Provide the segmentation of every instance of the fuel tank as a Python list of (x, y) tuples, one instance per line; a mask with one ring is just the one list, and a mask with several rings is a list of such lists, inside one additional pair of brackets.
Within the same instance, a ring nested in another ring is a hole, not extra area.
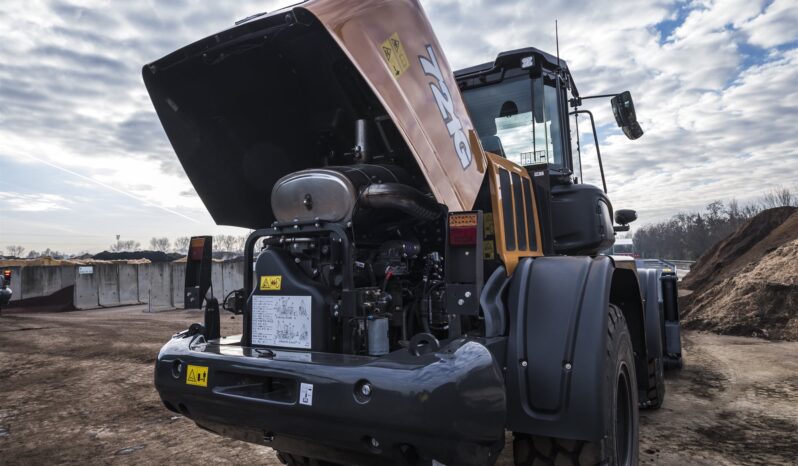
[(275, 183), (271, 196), (271, 206), (276, 220), (281, 223), (320, 221), (342, 223), (351, 222), (361, 190), (372, 183), (405, 183), (409, 180), (400, 168), (381, 165), (358, 164), (350, 166), (343, 166), (304, 170), (284, 176)]

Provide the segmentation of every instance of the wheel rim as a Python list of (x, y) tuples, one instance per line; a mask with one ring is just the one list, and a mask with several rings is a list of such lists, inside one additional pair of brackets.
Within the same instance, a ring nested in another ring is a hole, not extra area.
[(633, 438), (633, 408), (631, 405), (631, 389), (627, 365), (622, 364), (619, 371), (616, 391), (615, 448), (619, 465), (626, 465), (631, 464)]

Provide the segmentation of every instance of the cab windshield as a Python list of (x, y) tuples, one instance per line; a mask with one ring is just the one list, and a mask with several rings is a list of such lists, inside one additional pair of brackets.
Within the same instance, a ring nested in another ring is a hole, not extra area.
[(484, 150), (500, 155), (520, 165), (548, 164), (566, 168), (566, 157), (564, 153), (557, 91), (553, 81), (546, 78), (531, 78), (527, 75), (511, 78), (507, 78), (498, 83), (463, 90), (463, 96), (473, 123), (481, 140)]

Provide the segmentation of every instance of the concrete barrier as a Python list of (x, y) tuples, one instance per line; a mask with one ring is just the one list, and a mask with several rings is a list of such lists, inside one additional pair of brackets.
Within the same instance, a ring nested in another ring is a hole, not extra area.
[(20, 274), (21, 282), (27, 284), (20, 293), (22, 299), (36, 298), (37, 297), (48, 296), (62, 289), (61, 271), (61, 267), (23, 267)]
[(78, 270), (78, 268), (74, 266), (61, 266), (59, 267), (61, 274), (61, 285), (62, 289), (70, 286), (74, 286), (76, 281), (76, 277)]
[(126, 305), (137, 304), (139, 301), (138, 284), (138, 268), (139, 266), (131, 264), (118, 264), (119, 305)]
[(212, 265), (211, 274), (211, 279), (212, 287), (214, 295), (222, 306), (223, 300), (226, 295), (223, 277), (223, 263), (214, 262)]
[(176, 262), (171, 264), (171, 288), (172, 304), (174, 308), (184, 308), (184, 298), (185, 278), (186, 264)]
[(100, 306), (105, 307), (120, 306), (119, 292), (118, 265), (95, 265), (94, 269), (97, 276), (99, 303)]
[(137, 265), (137, 278), (138, 300), (141, 303), (149, 303), (150, 299), (150, 271), (151, 267), (150, 264)]
[(234, 290), (242, 288), (243, 284), (243, 261), (230, 261), (222, 263), (223, 279), (223, 288), (225, 296)]
[[(185, 263), (154, 263), (150, 264), (98, 264), (90, 266), (42, 266), (12, 267), (12, 280), (10, 284), (13, 291), (12, 302), (50, 296), (60, 292), (66, 299), (61, 303), (62, 309), (68, 309), (70, 302), (77, 309), (88, 309), (150, 302), (154, 309), (182, 308), (184, 300)], [(214, 294), (221, 302), (227, 294), (242, 287), (244, 261), (212, 263), (211, 276)], [(32, 302), (21, 302), (23, 306), (42, 306), (39, 300)]]
[(79, 273), (79, 267), (75, 267), (75, 283), (73, 297), (73, 303), (75, 308), (80, 309), (93, 309), (99, 307), (99, 295), (98, 291), (99, 287), (96, 273), (98, 269), (93, 265), (90, 273)]
[[(172, 308), (171, 275), (171, 270), (170, 263), (154, 263), (148, 265), (146, 274), (148, 279), (150, 304), (153, 309), (161, 309)], [(138, 271), (141, 273), (141, 269)]]

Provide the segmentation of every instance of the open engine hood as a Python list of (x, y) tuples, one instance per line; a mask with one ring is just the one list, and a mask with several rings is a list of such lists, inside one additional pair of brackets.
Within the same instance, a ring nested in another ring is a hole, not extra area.
[(192, 184), (217, 223), (252, 228), (268, 226), (273, 220), (269, 199), (275, 180), (299, 170), (325, 166), (331, 151), (340, 153), (352, 147), (355, 119), (380, 121), (380, 133), (393, 133), (398, 144), (391, 150), (414, 166), (435, 198), (451, 210), (471, 210), (484, 174), (483, 155), (455, 81), (426, 16), (416, 0), (315, 0), (253, 19), (185, 47), (143, 68), (143, 79), (165, 131)]

